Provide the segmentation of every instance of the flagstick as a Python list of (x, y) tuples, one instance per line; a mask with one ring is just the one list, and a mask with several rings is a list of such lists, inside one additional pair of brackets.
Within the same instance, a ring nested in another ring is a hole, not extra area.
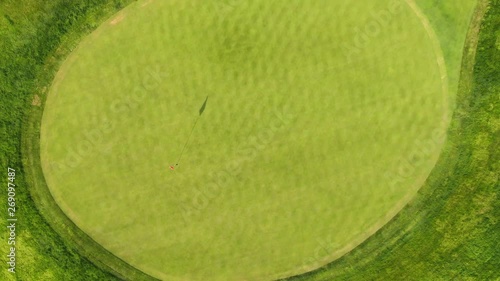
[(187, 146), (194, 130), (197, 124), (199, 119), (200, 119), (201, 115), (199, 115), (196, 120), (189, 135), (187, 140), (184, 145), (180, 155), (176, 163), (176, 166), (178, 166), (180, 161)]
[(184, 145), (178, 160), (177, 159), (176, 166), (178, 166), (180, 161), (192, 135), (195, 128), (198, 122), (206, 107), (208, 99), (208, 96), (207, 96), (203, 104), (199, 110), (199, 114), (193, 126), (186, 142)]

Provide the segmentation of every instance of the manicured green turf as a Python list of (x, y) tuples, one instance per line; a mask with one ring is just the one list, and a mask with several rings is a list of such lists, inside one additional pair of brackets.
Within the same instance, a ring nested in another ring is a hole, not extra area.
[[(223, 5), (210, 2), (164, 2), (136, 3), (106, 23), (80, 45), (61, 69), (48, 98), (42, 123), (41, 150), (45, 177), (56, 200), (73, 221), (99, 243), (122, 259), (155, 277), (212, 280), (282, 277), (310, 270), (340, 256), (360, 243), (392, 217), (420, 187), (435, 163), (447, 122), (448, 94), (437, 62), (442, 56), (421, 18), (405, 3), (394, 9), (391, 1), (372, 1), (368, 3), (347, 3), (343, 1), (315, 1), (291, 3), (287, 1), (243, 1)], [(194, 132), (192, 140), (176, 172), (169, 171), (168, 166), (176, 162), (205, 95), (210, 95), (209, 103)]]

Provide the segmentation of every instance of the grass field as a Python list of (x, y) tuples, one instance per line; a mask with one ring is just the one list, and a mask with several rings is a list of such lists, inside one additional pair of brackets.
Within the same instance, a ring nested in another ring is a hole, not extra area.
[[(299, 276), (293, 280), (437, 280), (459, 279), (476, 280), (494, 280), (499, 277), (498, 228), (498, 184), (498, 118), (498, 66), (490, 62), (498, 58), (498, 35), (493, 31), (498, 30), (500, 2), (493, 0), (485, 22), (481, 23), (482, 16), (478, 12), (475, 26), (469, 34), (460, 80), (458, 103), (443, 155), (417, 197), (393, 220), (367, 241), (340, 259), (310, 274)], [(3, 141), (0, 148), (2, 167), (14, 167), (17, 171), (19, 218), (18, 247), (19, 261), (16, 276), (2, 271), (1, 280), (116, 280), (109, 273), (122, 279), (139, 280), (151, 280), (102, 249), (71, 223), (53, 202), (41, 173), (38, 148), (40, 119), (47, 95), (46, 88), (51, 84), (58, 65), (76, 45), (80, 37), (99, 25), (102, 20), (121, 8), (124, 1), (74, 1), (71, 6), (63, 1), (42, 2), (24, 0), (19, 3), (12, 1), (0, 2), (0, 32), (2, 36), (0, 43), (0, 84), (2, 109), (0, 124)], [(447, 68), (450, 85), (450, 101), (454, 98), (462, 47), (473, 1), (464, 1), (451, 6), (446, 3), (423, 0), (417, 2), (427, 16), (440, 41)], [(305, 260), (307, 265), (325, 256), (323, 249), (331, 250), (328, 238), (317, 240), (316, 253)], [(218, 6), (217, 11), (221, 17), (237, 2), (226, 1), (226, 5)], [(476, 46), (473, 42), (478, 35), (481, 27), (477, 64), (474, 55)], [(193, 101), (193, 116), (201, 103)], [(188, 207), (204, 206), (197, 203), (187, 203)], [(136, 105), (126, 100), (118, 105)], [(90, 136), (100, 138), (92, 129)], [(200, 214), (189, 207), (195, 217)], [(199, 192), (193, 198), (203, 198)], [(74, 165), (76, 161), (62, 162)], [(488, 1), (482, 1), (485, 8)], [(100, 268), (94, 267), (88, 259)], [(245, 150), (250, 155), (255, 153)]]
[[(339, 1), (316, 1), (291, 4), (287, 1), (241, 1), (224, 4), (208, 2), (163, 2), (135, 3), (108, 21), (82, 43), (61, 68), (48, 97), (42, 124), (41, 153), (45, 177), (55, 199), (70, 218), (97, 242), (127, 262), (149, 274), (163, 279), (218, 280), (250, 279), (255, 280), (284, 277), (305, 272), (338, 258), (375, 232), (403, 207), (427, 178), (439, 155), (449, 117), (449, 93), (443, 54), (431, 26), (411, 2), (377, 1), (354, 3)], [(169, 171), (168, 166), (176, 161), (206, 94), (210, 96), (209, 104), (194, 133), (192, 142), (176, 172)]]

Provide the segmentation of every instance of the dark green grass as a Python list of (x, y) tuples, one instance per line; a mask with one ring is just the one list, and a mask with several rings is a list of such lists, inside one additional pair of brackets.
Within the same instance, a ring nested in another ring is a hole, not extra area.
[[(344, 258), (334, 263), (321, 272), (302, 277), (301, 280), (332, 280), (331, 276), (338, 276), (337, 280), (449, 280), (453, 279), (492, 280), (499, 278), (500, 258), (497, 246), (500, 242), (498, 191), (499, 151), (499, 115), (500, 73), (498, 44), (499, 40), (496, 31), (500, 29), (500, 1), (493, 1), (482, 30), (474, 76), (462, 75), (462, 85), (447, 154), (450, 158), (442, 158), (439, 166), (420, 195), (412, 204), (411, 210), (398, 216), (404, 221), (394, 221), (372, 239)], [(24, 128), (26, 136), (37, 137), (37, 129), (22, 127), (22, 122), (30, 122), (24, 116), (31, 108), (30, 104), (34, 93), (42, 94), (44, 88), (51, 83), (57, 64), (75, 45), (81, 35), (96, 27), (98, 23), (116, 9), (115, 3), (109, 2), (105, 5), (96, 0), (87, 6), (81, 1), (73, 1), (71, 6), (61, 1), (43, 5), (27, 1), (10, 1), (0, 4), (0, 51), (0, 89), (1, 93), (0, 130), (2, 136), (1, 151), (2, 170), (9, 166), (18, 169), (17, 184), (25, 188), (18, 191), (20, 226), (18, 234), (20, 238), (17, 280), (111, 280), (116, 279), (92, 265), (88, 260), (78, 255), (74, 241), (63, 240), (52, 230), (39, 214), (28, 192), (34, 185), (35, 179), (26, 179), (22, 163), (28, 164), (27, 155), (21, 156), (21, 134)], [(2, 279), (8, 279), (6, 271), (1, 272)], [(94, 261), (96, 253), (87, 253)], [(5, 203), (5, 193), (1, 192), (0, 196)], [(52, 17), (57, 10), (58, 18)], [(467, 85), (468, 78), (472, 84)]]
[[(46, 88), (51, 82), (62, 60), (75, 47), (82, 35), (89, 33), (101, 22), (127, 3), (120, 1), (76, 1), (69, 5), (67, 1), (5, 1), (0, 4), (0, 90), (1, 94), (0, 129), (2, 140), (0, 145), (2, 171), (12, 166), (17, 172), (16, 183), (18, 187), (16, 196), (18, 221), (17, 226), (17, 263), (15, 275), (8, 273), (4, 261), (0, 275), (0, 280), (117, 280), (112, 274), (97, 267), (86, 258), (81, 256), (77, 250), (77, 243), (67, 239), (62, 239), (49, 225), (40, 214), (47, 210), (53, 211), (58, 210), (49, 204), (36, 208), (32, 197), (37, 183), (44, 181), (42, 177), (34, 179), (29, 169), (36, 166), (27, 163), (37, 158), (26, 157), (29, 140), (37, 140), (39, 132), (36, 121), (40, 119), (41, 108), (31, 106), (34, 94), (43, 97)], [(2, 257), (6, 256), (7, 247), (0, 247)], [(1, 202), (6, 202), (6, 193), (0, 192)], [(7, 231), (1, 231), (2, 241), (6, 241)], [(2, 176), (2, 185), (6, 185), (6, 178)], [(71, 229), (70, 224), (62, 227)], [(2, 230), (6, 221), (2, 220)], [(92, 253), (93, 257), (100, 254)]]
[[(500, 168), (500, 152), (498, 148), (500, 143), (500, 104), (499, 100), (500, 86), (500, 65), (490, 63), (500, 58), (500, 49), (494, 45), (499, 41), (496, 32), (500, 25), (500, 1), (493, 1), (481, 29), (477, 57), (473, 56), (477, 35), (474, 30), (481, 22), (479, 16), (469, 35), (464, 58), (456, 112), (448, 136), (448, 141), (441, 158), (426, 184), (420, 191), (417, 197), (390, 223), (365, 243), (339, 260), (317, 271), (288, 280), (495, 280), (500, 277), (500, 251), (497, 246), (500, 241), (500, 212), (498, 179)], [(479, 9), (485, 10), (486, 2), (482, 1)]]

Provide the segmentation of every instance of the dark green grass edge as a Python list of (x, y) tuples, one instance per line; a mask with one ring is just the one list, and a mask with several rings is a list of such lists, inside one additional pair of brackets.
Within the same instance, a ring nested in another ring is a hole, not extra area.
[(447, 139), (439, 160), (428, 179), (415, 198), (394, 218), (374, 235), (352, 251), (327, 266), (303, 275), (285, 279), (289, 281), (316, 280), (500, 280), (500, 209), (498, 177), (500, 173), (500, 32), (500, 1), (479, 0), (468, 32), (464, 50), (457, 100), (457, 106), (447, 135)]
[[(80, 229), (61, 209), (52, 196), (44, 177), (40, 156), (40, 132), (43, 109), (49, 88), (63, 59), (67, 57), (82, 38), (97, 27), (81, 28), (87, 18), (85, 12), (79, 14), (75, 14), (76, 20), (74, 25), (69, 25), (68, 34), (72, 34), (71, 38), (77, 38), (60, 44), (55, 51), (58, 56), (49, 57), (43, 71), (45, 86), (45, 93), (39, 93), (42, 101), (42, 106), (31, 106), (24, 123), (22, 132), (21, 153), (23, 157), (23, 166), (31, 196), (40, 214), (44, 217), (51, 227), (63, 240), (67, 247), (75, 250), (102, 270), (122, 279), (142, 281), (143, 280), (159, 280), (146, 274), (127, 263), (107, 250)], [(115, 2), (120, 4), (111, 6), (103, 1), (96, 1), (95, 9), (88, 3), (90, 13), (102, 5), (100, 18), (98, 22), (104, 21), (123, 7), (120, 2)], [(62, 1), (60, 6), (55, 7), (65, 10), (74, 5), (69, 6)], [(58, 12), (56, 17), (60, 20), (60, 15)], [(78, 21), (80, 16), (83, 22)]]
[[(10, 26), (1, 26), (3, 31), (11, 29), (14, 36), (1, 38), (12, 41), (11, 50), (5, 50), (1, 66), (2, 82), (2, 132), (9, 132), (2, 144), (2, 168), (12, 167), (18, 171), (16, 181), (18, 188), (16, 199), (19, 221), (17, 229), (18, 241), (16, 276), (10, 275), (8, 279), (27, 280), (40, 280), (41, 276), (53, 280), (116, 280), (116, 278), (134, 280), (157, 280), (131, 266), (105, 249), (77, 227), (62, 211), (53, 199), (45, 181), (40, 162), (40, 124), (47, 93), (60, 65), (77, 45), (81, 39), (95, 29), (105, 20), (133, 1), (128, 0), (102, 1), (59, 1), (48, 4), (41, 1), (27, 1), (18, 3), (20, 13), (17, 15), (1, 14)], [(34, 256), (23, 255), (21, 242), (36, 252)], [(41, 106), (31, 105), (35, 94), (40, 98)], [(24, 264), (22, 260), (32, 260), (32, 265)], [(34, 28), (34, 34), (22, 29)], [(31, 23), (27, 23), (22, 20), (25, 15)]]
[[(364, 243), (342, 258), (316, 271), (288, 280), (424, 280), (473, 278), (477, 280), (493, 280), (499, 276), (500, 256), (496, 246), (500, 243), (498, 191), (499, 147), (499, 66), (494, 63), (499, 56), (496, 30), (500, 29), (500, 1), (491, 1), (490, 8), (481, 29), (478, 51), (474, 65), (475, 44), (469, 45), (475, 32), (470, 32), (464, 58), (457, 108), (443, 153), (438, 164), (417, 197), (392, 221)], [(48, 18), (40, 23), (41, 29), (11, 54), (22, 57), (11, 64), (2, 61), (0, 66), (2, 109), (1, 132), (5, 139), (5, 145), (2, 138), (2, 168), (9, 166), (18, 169), (18, 185), (25, 186), (31, 193), (19, 192), (17, 199), (20, 207), (19, 214), (24, 220), (19, 229), (19, 233), (30, 232), (33, 237), (24, 241), (36, 250), (37, 268), (23, 268), (21, 256), (17, 280), (36, 280), (47, 267), (58, 267), (52, 280), (112, 280), (114, 275), (121, 279), (140, 280), (152, 279), (109, 253), (83, 233), (65, 216), (50, 195), (41, 171), (39, 151), (39, 130), (43, 107), (30, 106), (33, 94), (40, 96), (43, 105), (49, 87), (60, 64), (84, 35), (96, 28), (98, 24), (132, 1), (59, 1), (50, 8), (57, 12), (57, 17)], [(482, 23), (475, 12), (477, 24)], [(8, 22), (16, 24), (9, 15)], [(2, 59), (9, 58), (6, 53)]]
[[(84, 257), (92, 262), (104, 271), (108, 272), (121, 279), (142, 281), (143, 280), (158, 280), (146, 274), (127, 263), (104, 248), (78, 227), (61, 209), (52, 196), (44, 176), (40, 156), (40, 132), (43, 110), (49, 87), (52, 82), (45, 86), (45, 94), (41, 93), (42, 106), (32, 106), (23, 125), (21, 153), (23, 157), (23, 166), (27, 182), (29, 183), (31, 198), (34, 202), (39, 212), (62, 239), (67, 247), (74, 249)], [(43, 81), (52, 81), (60, 65), (82, 38), (95, 28), (70, 30), (67, 33), (74, 32), (76, 40), (63, 41), (56, 50), (59, 56), (49, 58), (46, 68), (43, 72), (48, 76)], [(104, 21), (119, 10), (123, 5), (104, 6), (100, 22)], [(62, 1), (62, 9), (67, 9), (66, 4)], [(102, 214), (102, 216), (112, 216), (116, 214)], [(80, 15), (85, 20), (85, 12)], [(79, 23), (77, 19), (75, 27), (79, 27)], [(106, 2), (95, 2), (99, 5)], [(60, 18), (59, 12), (57, 18)]]

